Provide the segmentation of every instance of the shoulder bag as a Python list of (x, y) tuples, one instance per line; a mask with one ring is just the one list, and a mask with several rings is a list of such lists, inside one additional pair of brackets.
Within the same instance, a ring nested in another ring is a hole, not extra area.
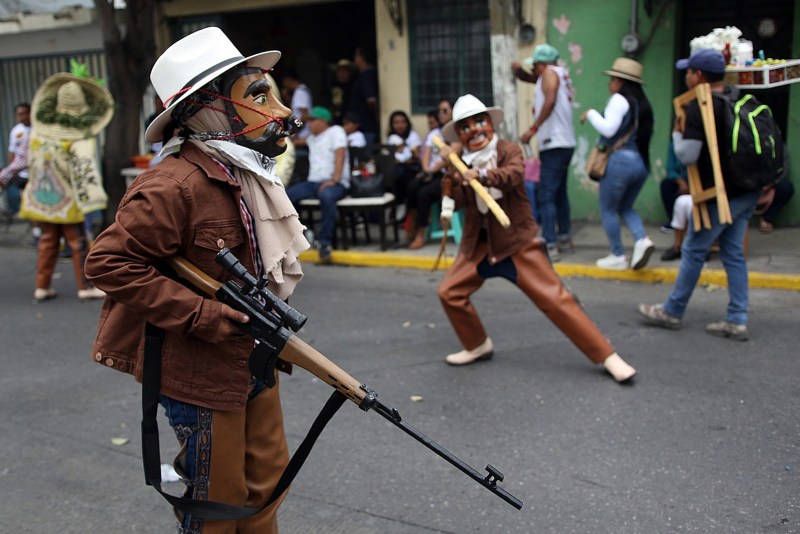
[(595, 145), (588, 156), (585, 169), (590, 179), (594, 181), (598, 182), (605, 176), (609, 157), (614, 150), (618, 150), (631, 137), (638, 127), (638, 114), (630, 130), (624, 136), (620, 138), (610, 147), (603, 145)]

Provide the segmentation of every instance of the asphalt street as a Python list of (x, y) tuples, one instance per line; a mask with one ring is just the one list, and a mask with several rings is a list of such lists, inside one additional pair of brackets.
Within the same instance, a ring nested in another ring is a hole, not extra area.
[[(728, 297), (724, 288), (697, 288), (681, 331), (672, 332), (642, 325), (635, 310), (636, 302), (659, 302), (669, 293), (670, 285), (583, 279), (566, 280), (618, 351), (641, 372), (632, 386), (620, 386), (581, 355), (511, 284), (491, 279), (474, 300), (496, 345), (493, 360), (457, 369), (446, 365), (443, 356), (460, 348), (434, 292), (442, 274), (416, 270), (305, 265), (306, 275), (290, 303), (311, 318), (298, 335), (374, 390), (410, 423), (480, 471), (490, 462), (506, 475), (501, 486), (525, 502), (521, 511), (516, 511), (377, 415), (347, 402), (323, 433), (280, 512), (282, 533), (416, 534), (433, 533), (800, 533), (800, 360), (797, 355), (799, 292), (763, 289), (751, 290), (751, 341), (743, 343), (707, 336), (703, 325), (722, 318)], [(89, 355), (101, 302), (78, 303), (70, 263), (58, 263), (57, 299), (39, 304), (32, 302), (35, 254), (31, 247), (1, 247), (0, 396), (0, 533), (154, 533), (175, 532), (168, 504), (143, 482), (139, 439), (140, 389), (132, 378), (94, 363)], [(331, 392), (326, 384), (300, 368), (281, 382), (287, 435), (294, 450)], [(176, 450), (171, 430), (161, 419), (162, 461), (170, 461)], [(180, 483), (169, 483), (166, 489), (178, 494)]]

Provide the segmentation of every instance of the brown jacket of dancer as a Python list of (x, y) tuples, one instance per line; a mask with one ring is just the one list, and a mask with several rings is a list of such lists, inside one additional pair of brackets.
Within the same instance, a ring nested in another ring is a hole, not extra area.
[(471, 186), (465, 185), (454, 169), (448, 169), (447, 177), (453, 180), (453, 195), (456, 205), (465, 209), (465, 219), (460, 251), (468, 260), (473, 258), (482, 227), (487, 229), (488, 261), (492, 264), (502, 261), (520, 250), (535, 238), (537, 228), (524, 186), (523, 156), (518, 144), (505, 140), (499, 140), (497, 146), (497, 168), (488, 171), (485, 186), (500, 189), (504, 196), (496, 201), (512, 222), (508, 228), (503, 228), (490, 211), (485, 214), (479, 212)]

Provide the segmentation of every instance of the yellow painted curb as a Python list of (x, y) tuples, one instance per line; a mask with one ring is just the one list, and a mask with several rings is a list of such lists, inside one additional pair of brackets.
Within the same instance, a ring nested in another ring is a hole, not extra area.
[[(583, 276), (589, 278), (654, 283), (674, 283), (678, 272), (678, 268), (647, 268), (636, 271), (631, 270), (617, 271), (602, 269), (592, 265), (561, 263), (557, 263), (553, 266), (559, 275), (565, 277)], [(432, 271), (435, 257), (403, 254), (344, 251), (333, 251), (331, 263), (341, 265), (379, 267), (408, 268)], [(800, 275), (756, 272), (748, 272), (749, 287), (800, 291)], [(706, 285), (727, 286), (726, 271), (718, 269), (703, 269), (698, 284)], [(300, 255), (300, 260), (306, 262), (319, 263), (318, 252), (309, 250)], [(446, 270), (453, 264), (452, 255), (440, 260), (439, 270)]]
[[(435, 257), (385, 253), (368, 253), (334, 250), (331, 259), (331, 263), (336, 264), (356, 266), (411, 268), (423, 270), (432, 270), (435, 262)], [(304, 251), (300, 256), (300, 261), (319, 263), (318, 251)], [(446, 270), (453, 264), (453, 256), (448, 256), (440, 261), (438, 270)]]

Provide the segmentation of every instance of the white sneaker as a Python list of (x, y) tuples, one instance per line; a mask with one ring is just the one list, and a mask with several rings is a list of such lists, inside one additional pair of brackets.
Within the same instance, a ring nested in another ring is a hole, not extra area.
[(631, 268), (637, 270), (645, 267), (651, 255), (655, 249), (654, 243), (647, 237), (645, 237), (635, 242), (631, 262)]
[(487, 337), (483, 343), (474, 349), (470, 350), (465, 349), (456, 353), (451, 354), (446, 357), (446, 362), (451, 365), (466, 365), (477, 361), (490, 359), (493, 355), (493, 345), (491, 338)]
[(596, 266), (603, 269), (614, 270), (618, 270), (620, 271), (628, 269), (628, 260), (626, 256), (618, 256), (611, 254), (607, 256), (596, 261)]
[(552, 263), (559, 262), (561, 258), (560, 259), (559, 249), (557, 245), (553, 244), (547, 244), (547, 253), (549, 258)]
[(36, 288), (34, 294), (34, 298), (36, 301), (40, 301), (52, 299), (56, 297), (57, 295), (56, 291), (52, 288)]

